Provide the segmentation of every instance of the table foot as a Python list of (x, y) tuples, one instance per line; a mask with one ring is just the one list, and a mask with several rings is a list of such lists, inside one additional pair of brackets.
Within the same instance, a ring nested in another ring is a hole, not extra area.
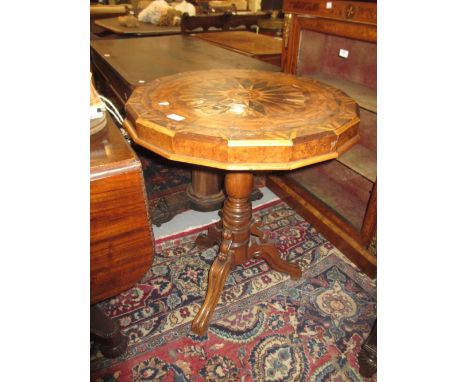
[(112, 319), (108, 318), (100, 308), (96, 305), (91, 306), (90, 313), (91, 317), (90, 318), (91, 336), (99, 345), (99, 347), (103, 355), (108, 358), (112, 358), (120, 356), (126, 351), (128, 343), (128, 338), (122, 335), (118, 326)]
[(201, 250), (205, 250), (215, 245), (220, 245), (222, 237), (222, 223), (221, 221), (208, 228), (208, 234), (199, 234), (195, 241), (195, 245)]
[(369, 378), (377, 372), (377, 320), (376, 320), (370, 333), (368, 337), (364, 342), (358, 356), (359, 371), (362, 376)]
[(263, 198), (263, 193), (259, 190), (261, 189), (255, 188), (252, 192), (250, 196), (250, 201), (254, 201), (259, 200)]
[(257, 219), (252, 222), (250, 231), (251, 235), (258, 237), (262, 242), (266, 242), (267, 238), (267, 234), (261, 230), (260, 229), (261, 221)]
[(249, 257), (260, 258), (264, 259), (268, 264), (271, 268), (279, 272), (285, 273), (291, 276), (291, 278), (295, 280), (300, 278), (302, 274), (300, 267), (296, 264), (289, 263), (281, 258), (278, 250), (273, 243), (259, 243), (257, 242), (252, 244), (249, 248), (248, 253)]
[[(220, 245), (222, 240), (223, 227), (222, 220), (213, 225), (209, 227), (207, 234), (203, 233), (198, 236), (195, 241), (195, 245), (201, 250), (204, 250), (210, 248), (215, 245)], [(250, 234), (254, 236), (258, 237), (263, 241), (265, 241), (267, 237), (266, 233), (260, 230), (261, 220), (256, 220), (252, 222), (250, 230), (251, 230)], [(222, 212), (220, 212), (221, 218), (222, 216)]]
[(221, 245), (220, 252), (214, 261), (210, 269), (208, 277), (208, 284), (207, 291), (204, 302), (197, 314), (192, 323), (192, 331), (200, 336), (206, 333), (210, 319), (217, 305), (227, 277), (231, 268), (232, 259), (231, 254), (229, 249), (232, 242), (229, 233), (225, 230), (223, 243)]

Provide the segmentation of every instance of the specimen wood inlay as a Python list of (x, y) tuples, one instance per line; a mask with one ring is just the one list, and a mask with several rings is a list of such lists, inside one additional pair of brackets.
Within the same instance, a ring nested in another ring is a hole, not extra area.
[[(160, 78), (135, 90), (126, 106), (128, 118), (127, 127), (134, 139), (147, 141), (150, 136), (158, 140), (159, 154), (171, 159), (230, 170), (259, 169), (290, 169), (337, 157), (341, 147), (346, 141), (350, 144), (357, 139), (357, 128), (359, 120), (356, 102), (340, 90), (309, 78), (300, 78), (289, 74), (246, 70), (212, 70), (210, 71), (188, 72)], [(252, 150), (248, 147), (268, 147), (268, 153), (263, 149)], [(198, 152), (203, 148), (203, 156)]]

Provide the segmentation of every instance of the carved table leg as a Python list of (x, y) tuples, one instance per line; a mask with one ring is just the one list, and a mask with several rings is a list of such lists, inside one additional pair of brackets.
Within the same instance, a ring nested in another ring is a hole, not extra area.
[[(209, 231), (208, 235), (197, 238), (196, 244), (205, 247), (221, 242), (220, 251), (210, 269), (207, 293), (203, 304), (192, 323), (192, 330), (200, 335), (205, 333), (210, 319), (217, 304), (227, 276), (231, 266), (241, 264), (255, 256), (263, 258), (273, 269), (290, 274), (292, 278), (299, 278), (301, 274), (300, 268), (281, 259), (277, 250), (273, 244), (265, 242), (265, 234), (258, 228), (259, 222), (252, 222), (252, 206), (250, 197), (253, 186), (253, 174), (246, 172), (229, 172), (225, 178), (225, 187), (227, 195), (223, 210), (222, 223), (215, 226)], [(261, 238), (261, 243), (255, 242), (249, 247), (251, 233)], [(221, 234), (222, 229), (222, 241), (220, 240)]]
[(230, 252), (229, 254), (231, 243), (229, 232), (224, 231), (224, 239), (221, 245), (220, 253), (214, 261), (210, 269), (208, 279), (208, 287), (204, 303), (192, 323), (192, 331), (199, 335), (202, 335), (206, 332), (208, 325), (210, 319), (218, 302), (221, 293), (224, 287), (225, 282), (230, 270), (232, 260)]
[(196, 238), (195, 244), (198, 248), (203, 250), (211, 247), (215, 245), (221, 246), (222, 232), (222, 223), (220, 220), (219, 222), (208, 228), (208, 234), (201, 234)]
[(296, 264), (289, 263), (281, 258), (278, 250), (273, 243), (253, 243), (249, 249), (249, 255), (255, 258), (259, 257), (265, 260), (271, 268), (279, 272), (285, 273), (290, 275), (292, 279), (299, 279), (302, 274), (300, 267)]
[(113, 320), (107, 317), (104, 313), (97, 305), (92, 305), (90, 311), (90, 318), (91, 336), (99, 345), (102, 353), (105, 357), (112, 358), (116, 357), (124, 353), (127, 348), (128, 338), (122, 335), (118, 326)]

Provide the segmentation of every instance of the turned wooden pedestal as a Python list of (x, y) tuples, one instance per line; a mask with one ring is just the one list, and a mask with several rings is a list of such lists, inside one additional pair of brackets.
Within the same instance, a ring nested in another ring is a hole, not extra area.
[[(205, 333), (231, 267), (253, 258), (262, 258), (274, 269), (298, 279), (302, 274), (298, 266), (284, 261), (273, 243), (267, 241), (257, 222), (252, 222), (252, 208), (250, 198), (253, 186), (253, 170), (289, 170), (309, 165), (336, 157), (357, 141), (359, 121), (356, 103), (339, 90), (314, 80), (285, 74), (246, 70), (212, 70), (191, 72), (160, 78), (135, 90), (126, 105), (127, 116), (124, 125), (135, 142), (169, 159), (226, 171), (225, 182), (226, 199), (222, 212), (222, 221), (210, 229), (207, 237), (199, 237), (197, 244), (201, 246), (219, 245), (219, 252), (210, 269), (206, 297), (192, 324), (193, 331), (198, 334)], [(193, 195), (197, 192), (197, 176), (195, 176)]]
[[(186, 193), (190, 201), (190, 207), (194, 210), (202, 212), (207, 212), (221, 209), (226, 198), (223, 189), (224, 174), (219, 171), (204, 167), (195, 166), (191, 173), (192, 177), (192, 182), (188, 185)], [(250, 196), (250, 200), (253, 201), (261, 199), (263, 195), (259, 188), (254, 188)]]
[[(297, 265), (289, 263), (281, 259), (278, 251), (273, 243), (269, 243), (265, 240), (265, 236), (259, 228), (259, 222), (252, 222), (252, 204), (249, 198), (253, 188), (253, 175), (249, 172), (229, 172), (225, 178), (225, 186), (227, 197), (222, 213), (222, 223), (211, 228), (207, 237), (199, 237), (196, 244), (202, 247), (208, 247), (219, 243), (219, 254), (210, 268), (207, 292), (204, 303), (192, 323), (192, 330), (200, 336), (205, 333), (224, 286), (228, 274), (232, 266), (241, 264), (252, 258), (257, 257), (263, 258), (273, 269), (290, 274), (293, 279), (301, 278), (301, 270)], [(251, 234), (259, 239), (253, 238), (251, 241)]]

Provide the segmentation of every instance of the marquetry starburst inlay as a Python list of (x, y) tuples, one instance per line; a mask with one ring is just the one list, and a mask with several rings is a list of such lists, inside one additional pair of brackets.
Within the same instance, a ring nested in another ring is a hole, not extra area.
[(196, 86), (189, 85), (180, 91), (179, 95), (179, 99), (195, 111), (207, 115), (218, 115), (226, 113), (234, 117), (247, 117), (267, 116), (278, 111), (288, 112), (293, 112), (295, 108), (304, 106), (307, 98), (302, 90), (283, 84), (276, 84), (272, 81), (262, 80), (257, 81), (253, 79), (238, 77), (224, 78), (216, 80), (210, 80)]
[(348, 142), (356, 142), (359, 117), (356, 103), (342, 91), (312, 79), (281, 73), (250, 70), (220, 70), (186, 72), (160, 78), (136, 89), (126, 104), (127, 126), (130, 130), (133, 139), (166, 157), (221, 168), (279, 169), (290, 168), (312, 163), (317, 159), (334, 158), (337, 150)]

